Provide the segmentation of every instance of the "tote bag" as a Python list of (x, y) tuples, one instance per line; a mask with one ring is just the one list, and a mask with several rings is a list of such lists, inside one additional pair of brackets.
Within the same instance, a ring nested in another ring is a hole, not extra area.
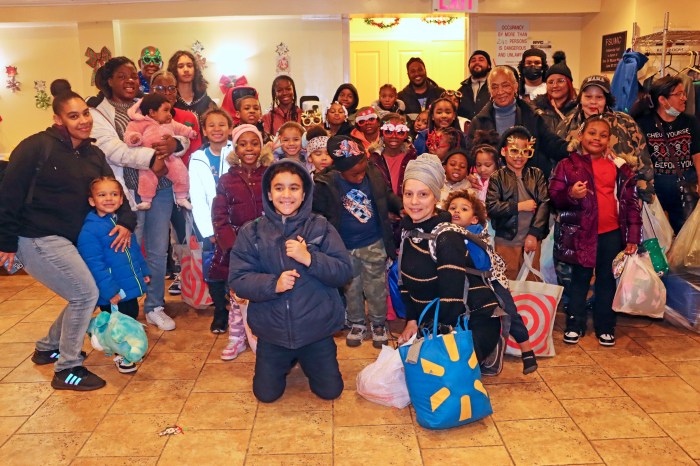
[[(537, 356), (552, 357), (556, 354), (552, 335), (557, 307), (563, 292), (563, 287), (546, 283), (541, 273), (532, 266), (532, 259), (535, 253), (524, 253), (524, 262), (516, 280), (510, 280), (510, 289), (519, 314), (523, 319), (528, 331), (529, 337), (534, 352)], [(507, 342), (506, 353), (511, 355), (520, 356), (521, 352), (519, 346), (511, 336)], [(542, 282), (529, 281), (525, 280), (530, 273), (539, 278)]]
[(213, 304), (207, 285), (204, 279), (202, 248), (193, 232), (193, 222), (192, 213), (185, 213), (186, 225), (186, 229), (185, 242), (178, 246), (181, 263), (180, 281), (181, 295), (183, 301), (193, 308), (198, 309), (204, 309)]
[(417, 338), (413, 344), (401, 346), (399, 350), (404, 366), (406, 382), (411, 402), (414, 406), (418, 424), (429, 429), (445, 429), (477, 421), (491, 414), (492, 408), (488, 394), (481, 381), (481, 374), (474, 348), (471, 331), (467, 327), (466, 322), (461, 322), (452, 333), (444, 335), (438, 334), (439, 297), (426, 306), (420, 316), (418, 324), (422, 323), (427, 311), (434, 306), (435, 312), (432, 332), (424, 328), (422, 338)]

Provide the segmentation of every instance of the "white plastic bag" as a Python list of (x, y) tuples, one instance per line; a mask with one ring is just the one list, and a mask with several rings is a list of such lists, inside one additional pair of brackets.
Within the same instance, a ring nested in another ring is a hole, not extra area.
[(376, 361), (365, 367), (358, 375), (356, 381), (357, 393), (371, 402), (390, 407), (403, 408), (410, 404), (410, 399), (407, 388), (403, 365), (399, 351), (388, 346), (384, 345)]
[(664, 314), (666, 301), (666, 290), (661, 280), (656, 273), (647, 254), (634, 254), (629, 257), (620, 278), (612, 306), (614, 311), (629, 314), (657, 318), (662, 318)]
[(667, 255), (669, 264), (673, 271), (686, 271), (700, 276), (700, 202), (688, 218), (678, 234), (671, 250)]
[(656, 196), (651, 204), (643, 203), (642, 217), (643, 223), (643, 231), (644, 239), (657, 238), (661, 247), (665, 253), (669, 253), (673, 240), (674, 232)]

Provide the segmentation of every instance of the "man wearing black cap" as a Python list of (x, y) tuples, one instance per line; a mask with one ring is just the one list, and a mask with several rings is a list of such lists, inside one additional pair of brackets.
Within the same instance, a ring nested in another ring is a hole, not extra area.
[(461, 82), (461, 86), (459, 89), (462, 95), (458, 109), (458, 115), (471, 120), (484, 106), (490, 99), (488, 87), (486, 84), (487, 77), (492, 67), (490, 55), (486, 52), (482, 50), (476, 50), (472, 54), (469, 60), (468, 65), (470, 73), (470, 77)]
[(411, 57), (406, 64), (409, 82), (398, 94), (398, 99), (402, 100), (405, 104), (406, 108), (405, 113), (414, 121), (418, 114), (427, 108), (432, 102), (440, 97), (445, 90), (437, 85), (434, 81), (427, 77), (425, 65), (422, 59), (418, 57)]
[(545, 52), (536, 48), (531, 48), (523, 52), (522, 58), (518, 66), (518, 70), (521, 77), (521, 81), (519, 93), (524, 100), (529, 101), (533, 100), (539, 95), (546, 94), (546, 85), (543, 80), (543, 77), (548, 70), (547, 57)]

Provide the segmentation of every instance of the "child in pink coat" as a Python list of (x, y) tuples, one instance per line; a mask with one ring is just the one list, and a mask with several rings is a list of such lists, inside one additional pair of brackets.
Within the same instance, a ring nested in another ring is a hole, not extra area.
[[(171, 105), (165, 96), (158, 94), (149, 94), (134, 104), (127, 112), (132, 121), (128, 125), (124, 133), (124, 141), (131, 147), (143, 146), (150, 147), (154, 142), (161, 141), (164, 135), (173, 135), (184, 136), (190, 139), (197, 139), (197, 133), (189, 127), (172, 120)], [(171, 154), (164, 160), (168, 169), (167, 178), (173, 182), (173, 189), (177, 204), (191, 211), (192, 205), (187, 199), (189, 192), (189, 178), (187, 168), (181, 159)], [(149, 169), (139, 170), (138, 193), (142, 201), (135, 207), (139, 210), (147, 210), (151, 208), (151, 204), (158, 184), (158, 177)]]

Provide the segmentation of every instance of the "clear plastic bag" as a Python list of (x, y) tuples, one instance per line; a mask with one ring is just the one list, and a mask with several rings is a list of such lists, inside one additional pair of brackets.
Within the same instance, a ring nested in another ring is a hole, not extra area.
[(403, 408), (411, 404), (406, 383), (403, 364), (398, 350), (384, 345), (376, 361), (370, 364), (359, 373), (356, 380), (357, 393), (369, 401), (389, 407)]
[(634, 254), (628, 258), (618, 284), (612, 307), (614, 311), (629, 314), (657, 318), (663, 318), (666, 302), (666, 288), (656, 273), (647, 254)]
[(671, 249), (668, 254), (669, 265), (673, 271), (686, 271), (700, 276), (700, 203), (698, 205), (690, 216), (689, 216), (676, 238)]
[(672, 245), (674, 233), (672, 228), (660, 203), (655, 196), (653, 203), (643, 203), (642, 215), (644, 239), (657, 238), (660, 246), (665, 253), (668, 253)]

